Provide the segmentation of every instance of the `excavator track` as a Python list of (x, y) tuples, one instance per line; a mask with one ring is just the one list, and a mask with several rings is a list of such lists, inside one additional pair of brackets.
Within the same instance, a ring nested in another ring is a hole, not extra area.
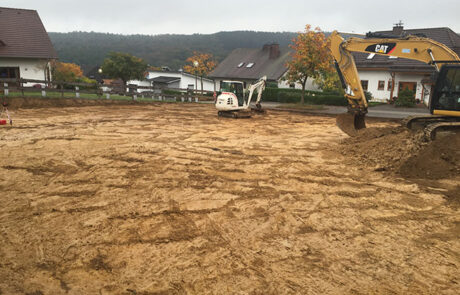
[(236, 119), (243, 118), (250, 118), (251, 116), (251, 112), (247, 111), (218, 111), (218, 116), (221, 117), (232, 118)]
[(439, 132), (447, 132), (452, 133), (452, 132), (460, 134), (460, 122), (440, 122), (438, 123), (433, 123), (428, 125), (424, 130), (424, 134), (426, 139), (429, 140), (435, 140), (438, 133)]
[(409, 129), (415, 129), (418, 125), (419, 129), (424, 128), (430, 124), (446, 122), (455, 122), (458, 120), (454, 118), (456, 117), (447, 116), (427, 115), (421, 115), (417, 116), (410, 116), (402, 120), (402, 126), (406, 127)]

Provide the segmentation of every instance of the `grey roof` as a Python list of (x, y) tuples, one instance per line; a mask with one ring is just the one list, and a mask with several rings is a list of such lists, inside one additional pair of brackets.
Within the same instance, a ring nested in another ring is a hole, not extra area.
[(54, 59), (58, 57), (54, 48), (37, 12), (34, 10), (30, 10), (0, 7), (0, 40), (2, 41), (0, 47), (0, 57), (31, 58), (39, 58)]
[[(275, 81), (282, 77), (287, 70), (286, 64), (290, 59), (292, 50), (288, 48), (280, 48), (280, 53), (279, 57), (272, 59), (269, 58), (270, 50), (243, 48), (239, 48), (232, 51), (208, 76), (212, 78), (235, 79), (241, 79), (256, 80), (265, 75), (266, 75), (268, 80)], [(254, 65), (251, 69), (246, 67), (248, 63), (254, 63)], [(242, 67), (238, 68), (239, 63), (245, 63)]]
[[(422, 62), (403, 58), (391, 59), (386, 56), (375, 55), (370, 61), (366, 58), (370, 55), (367, 53), (353, 53), (357, 67), (362, 70), (365, 69), (383, 69), (398, 72), (418, 72), (429, 73), (435, 70), (433, 67)], [(442, 27), (440, 28), (433, 28), (415, 29), (403, 30), (403, 34), (422, 34), (429, 38), (444, 44), (460, 55), (460, 36), (447, 27)], [(377, 33), (388, 35), (392, 35), (394, 31), (378, 31)]]
[(180, 78), (174, 77), (158, 76), (160, 77), (151, 78), (153, 79), (148, 79), (148, 81), (151, 81), (155, 83), (162, 83), (169, 84), (174, 82), (179, 81), (182, 79)]

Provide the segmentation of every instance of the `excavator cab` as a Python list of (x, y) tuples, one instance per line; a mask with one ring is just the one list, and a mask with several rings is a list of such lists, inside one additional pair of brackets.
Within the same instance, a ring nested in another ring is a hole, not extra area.
[(460, 65), (444, 65), (439, 72), (431, 99), (430, 106), (430, 112), (435, 115), (448, 115), (458, 117), (460, 117)]
[(242, 82), (228, 81), (222, 81), (221, 84), (221, 92), (227, 92), (235, 94), (237, 98), (238, 102), (238, 106), (243, 106), (245, 101), (244, 96), (244, 86)]

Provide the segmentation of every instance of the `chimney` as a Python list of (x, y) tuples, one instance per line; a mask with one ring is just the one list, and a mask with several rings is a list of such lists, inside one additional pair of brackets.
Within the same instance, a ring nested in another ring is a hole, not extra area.
[(400, 36), (402, 35), (404, 28), (402, 21), (399, 21), (399, 23), (394, 24), (393, 29), (393, 35)]
[(275, 59), (279, 57), (280, 56), (280, 52), (279, 45), (280, 44), (274, 43), (270, 45), (269, 59)]

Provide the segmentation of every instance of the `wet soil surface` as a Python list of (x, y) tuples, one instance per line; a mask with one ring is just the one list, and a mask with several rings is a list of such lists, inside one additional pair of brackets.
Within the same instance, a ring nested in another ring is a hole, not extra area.
[[(0, 129), (0, 201), (0, 294), (396, 294), (458, 294), (460, 289), (460, 220), (458, 194), (459, 175), (455, 173), (446, 178), (407, 177), (399, 172), (406, 160), (372, 160), (372, 154), (365, 156), (355, 149), (365, 142), (379, 146), (374, 140), (385, 136), (349, 139), (336, 127), (334, 118), (274, 112), (244, 120), (218, 118), (212, 105), (159, 104), (140, 106), (100, 106), (17, 110), (13, 112), (14, 126)], [(396, 124), (369, 122), (369, 127), (393, 136)], [(415, 155), (402, 148), (405, 159)], [(396, 150), (389, 150), (385, 159), (393, 157)], [(419, 152), (426, 146), (413, 148)]]

